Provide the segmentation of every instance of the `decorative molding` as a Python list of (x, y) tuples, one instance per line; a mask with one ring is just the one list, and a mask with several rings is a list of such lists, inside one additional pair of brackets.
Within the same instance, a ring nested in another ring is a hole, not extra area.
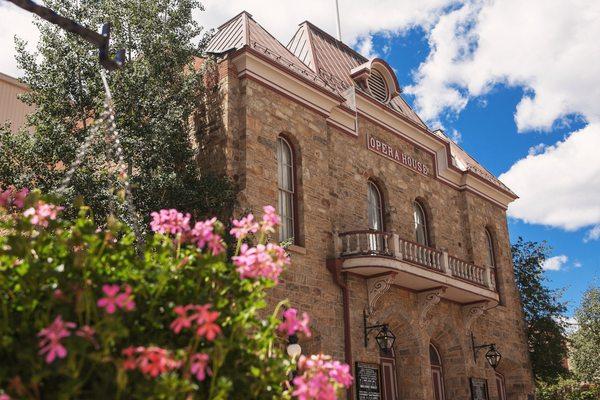
[(418, 294), (419, 307), (420, 311), (419, 316), (419, 326), (424, 327), (426, 324), (428, 315), (435, 305), (437, 305), (441, 300), (442, 295), (445, 293), (446, 289), (445, 287), (438, 288), (422, 292)]
[(471, 331), (471, 328), (476, 319), (485, 313), (489, 302), (480, 302), (462, 306), (462, 310), (463, 318), (466, 330), (466, 334), (469, 335)]
[(367, 280), (368, 302), (366, 313), (368, 317), (372, 316), (375, 311), (377, 301), (380, 299), (383, 294), (389, 290), (392, 281), (396, 275), (396, 273), (392, 273), (368, 279)]

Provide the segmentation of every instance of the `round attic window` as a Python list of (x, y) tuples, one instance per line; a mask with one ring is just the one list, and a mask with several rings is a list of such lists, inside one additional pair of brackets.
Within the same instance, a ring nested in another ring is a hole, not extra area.
[(367, 84), (370, 91), (374, 98), (381, 102), (385, 103), (388, 99), (389, 93), (388, 87), (385, 79), (379, 71), (372, 69), (370, 74), (367, 80)]

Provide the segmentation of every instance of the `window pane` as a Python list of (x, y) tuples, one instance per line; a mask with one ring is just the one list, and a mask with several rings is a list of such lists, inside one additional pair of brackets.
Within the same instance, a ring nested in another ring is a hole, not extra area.
[(383, 229), (382, 212), (382, 203), (380, 194), (377, 188), (373, 183), (369, 182), (368, 187), (368, 218), (369, 228), (378, 231)]
[(415, 202), (413, 206), (414, 206), (414, 219), (415, 235), (417, 243), (422, 244), (420, 245), (428, 246), (428, 237), (427, 226), (424, 212), (423, 212), (422, 208), (419, 204)]
[(488, 252), (488, 265), (494, 267), (495, 265), (494, 249), (493, 246), (492, 237), (489, 231), (486, 229), (485, 233), (486, 233)]
[(293, 202), (294, 196), (294, 175), (293, 156), (291, 148), (287, 142), (282, 138), (278, 138), (277, 142), (278, 184), (278, 211), (281, 216), (282, 222), (279, 232), (279, 237), (280, 241), (286, 240), (294, 236), (294, 206)]

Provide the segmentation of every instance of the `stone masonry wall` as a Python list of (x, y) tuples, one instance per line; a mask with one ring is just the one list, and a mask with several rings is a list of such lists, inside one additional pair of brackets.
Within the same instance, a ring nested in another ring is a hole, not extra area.
[[(271, 293), (272, 303), (287, 297), (293, 306), (311, 315), (314, 336), (300, 343), (306, 353), (325, 352), (344, 360), (344, 330), (342, 294), (325, 265), (334, 255), (334, 232), (367, 229), (367, 183), (371, 178), (382, 190), (385, 202), (385, 229), (397, 232), (401, 238), (414, 240), (412, 201), (419, 199), (426, 208), (433, 247), (448, 249), (450, 255), (482, 265), (486, 256), (485, 227), (489, 228), (494, 237), (502, 303), (475, 321), (473, 330), (477, 343), (496, 342), (503, 356), (499, 371), (506, 377), (508, 400), (525, 400), (533, 388), (518, 294), (514, 282), (505, 211), (472, 193), (458, 191), (431, 176), (425, 176), (367, 149), (367, 133), (393, 145), (427, 165), (430, 171), (434, 171), (433, 158), (429, 153), (363, 118), (359, 119), (359, 137), (354, 137), (328, 125), (323, 116), (251, 79), (238, 80), (231, 68), (222, 66), (221, 90), (229, 94), (224, 104), (225, 133), (226, 166), (221, 169), (237, 180), (239, 190), (237, 214), (250, 210), (260, 214), (263, 204), (277, 205), (277, 177), (276, 140), (282, 134), (293, 144), (297, 159), (300, 231), (299, 243), (290, 248), (292, 266), (284, 273), (280, 284)], [(430, 312), (425, 324), (419, 325), (419, 294), (397, 285), (393, 287), (381, 297), (374, 319), (388, 323), (398, 338), (395, 349), (398, 384), (401, 400), (429, 400), (433, 398), (428, 348), (430, 342), (436, 345), (442, 357), (446, 398), (450, 400), (470, 399), (469, 377), (484, 377), (488, 379), (490, 399), (497, 400), (493, 370), (484, 363), (483, 351), (475, 364), (460, 304), (443, 300)], [(367, 349), (363, 342), (363, 311), (368, 303), (366, 281), (360, 276), (347, 274), (350, 299), (350, 325), (353, 361), (378, 362), (379, 356), (372, 335)]]

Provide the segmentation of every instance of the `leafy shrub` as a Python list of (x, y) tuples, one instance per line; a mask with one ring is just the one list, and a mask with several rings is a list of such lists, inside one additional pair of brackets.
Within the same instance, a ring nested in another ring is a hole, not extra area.
[(600, 400), (600, 386), (583, 384), (575, 380), (569, 379), (564, 379), (550, 385), (542, 383), (538, 383), (537, 396), (538, 400)]
[[(152, 214), (152, 230), (142, 251), (135, 247), (136, 239), (129, 227), (111, 218), (103, 228), (96, 226), (87, 207), (81, 207), (75, 220), (60, 219), (61, 208), (35, 194), (10, 188), (0, 192), (0, 362), (0, 399), (16, 398), (155, 399), (260, 399), (267, 398), (334, 399), (341, 388), (352, 383), (348, 367), (325, 356), (301, 357), (297, 364), (284, 351), (287, 335), (310, 334), (308, 317), (280, 303), (270, 316), (264, 312), (266, 291), (277, 284), (277, 276), (290, 261), (283, 248), (266, 240), (280, 220), (271, 207), (265, 207), (265, 214), (259, 222), (251, 215), (233, 223), (237, 247), (232, 258), (228, 260), (222, 224), (215, 219), (193, 223), (189, 215), (173, 210), (163, 210)], [(298, 371), (293, 387), (287, 381), (296, 367)]]

